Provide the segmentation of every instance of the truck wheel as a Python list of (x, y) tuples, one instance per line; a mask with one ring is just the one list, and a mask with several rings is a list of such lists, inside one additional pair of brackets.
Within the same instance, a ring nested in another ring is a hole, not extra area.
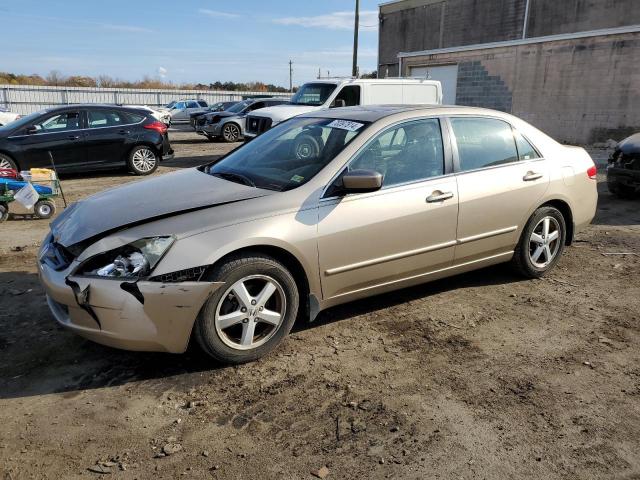
[(0, 223), (1, 223), (7, 220), (9, 215), (9, 211), (8, 206), (6, 203), (0, 203)]
[(17, 164), (15, 162), (12, 158), (6, 155), (2, 154), (0, 154), (0, 169), (9, 169), (18, 170)]
[(215, 268), (210, 277), (213, 281), (225, 283), (207, 301), (201, 311), (194, 327), (195, 337), (203, 350), (218, 361), (230, 364), (237, 364), (255, 360), (267, 354), (277, 346), (291, 330), (297, 316), (299, 303), (299, 292), (293, 276), (282, 264), (272, 257), (257, 253), (234, 257)]
[(158, 160), (158, 155), (148, 146), (142, 145), (136, 147), (131, 150), (128, 161), (128, 165), (132, 172), (136, 175), (142, 176), (152, 174), (157, 168), (159, 163)]
[(303, 133), (297, 136), (294, 143), (294, 154), (297, 159), (302, 160), (314, 159), (318, 157), (324, 146), (322, 138)]
[(39, 200), (34, 206), (34, 212), (36, 216), (41, 219), (49, 219), (55, 214), (56, 210), (56, 206), (52, 201), (48, 200)]

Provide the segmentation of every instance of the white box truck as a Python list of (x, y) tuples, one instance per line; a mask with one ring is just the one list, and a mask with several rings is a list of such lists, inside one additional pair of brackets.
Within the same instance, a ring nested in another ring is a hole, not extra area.
[(442, 104), (442, 88), (439, 81), (416, 79), (399, 79), (324, 79), (306, 83), (302, 86), (292, 98), (291, 103), (262, 109), (247, 116), (245, 131), (245, 139), (250, 140), (283, 121), (298, 115), (318, 110), (361, 105), (404, 104)]

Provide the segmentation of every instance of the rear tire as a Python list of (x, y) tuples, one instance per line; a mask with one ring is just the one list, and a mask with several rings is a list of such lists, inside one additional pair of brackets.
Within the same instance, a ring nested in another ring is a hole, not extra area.
[(56, 206), (52, 201), (48, 200), (39, 200), (34, 206), (34, 213), (38, 219), (48, 219), (55, 215), (56, 211)]
[(537, 209), (530, 218), (522, 233), (520, 240), (516, 248), (511, 262), (516, 271), (528, 278), (539, 278), (544, 276), (556, 265), (563, 252), (566, 241), (567, 230), (564, 217), (558, 209), (550, 206), (545, 206)]
[(290, 331), (297, 316), (299, 305), (299, 292), (293, 276), (281, 263), (271, 257), (257, 253), (233, 257), (217, 267), (210, 275), (211, 280), (225, 283), (205, 303), (195, 323), (194, 334), (199, 344), (204, 351), (218, 361), (228, 364), (239, 364), (255, 360), (264, 356), (278, 346)]
[(18, 167), (15, 161), (10, 157), (4, 154), (0, 154), (0, 168), (3, 169), (9, 169), (18, 170)]
[(128, 166), (132, 173), (139, 176), (151, 175), (158, 167), (159, 163), (159, 158), (155, 151), (150, 147), (143, 144), (132, 149), (129, 155), (128, 162)]

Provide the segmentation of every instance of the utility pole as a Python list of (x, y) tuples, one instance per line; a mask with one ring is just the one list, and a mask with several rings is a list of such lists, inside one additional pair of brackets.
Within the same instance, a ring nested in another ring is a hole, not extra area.
[(358, 50), (358, 45), (359, 23), (359, 0), (356, 0), (355, 11), (354, 39), (353, 50), (353, 57), (352, 76), (357, 78), (358, 72), (357, 68)]
[(292, 65), (293, 63), (291, 59), (289, 62), (289, 74), (290, 86), (289, 90), (291, 94), (293, 91), (293, 86), (292, 82), (293, 70)]

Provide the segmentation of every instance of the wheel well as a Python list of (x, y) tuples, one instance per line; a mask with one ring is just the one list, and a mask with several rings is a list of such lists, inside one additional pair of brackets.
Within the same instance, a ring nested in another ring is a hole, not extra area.
[(128, 152), (126, 159), (128, 162), (130, 157), (133, 150), (138, 147), (143, 146), (149, 147), (151, 149), (157, 154), (155, 155), (161, 156), (161, 152), (157, 149), (155, 145), (149, 142), (148, 142), (142, 141), (144, 142), (140, 142), (133, 145)]
[(208, 267), (203, 276), (204, 277), (218, 265), (225, 261), (232, 256), (236, 256), (240, 254), (245, 254), (249, 255), (257, 253), (267, 255), (281, 262), (291, 273), (299, 289), (301, 308), (299, 314), (304, 314), (308, 316), (309, 302), (308, 300), (310, 291), (309, 282), (303, 266), (295, 256), (286, 250), (282, 248), (269, 245), (257, 245), (236, 250), (227, 254)]
[(551, 206), (559, 210), (562, 214), (565, 220), (567, 230), (566, 241), (565, 240), (566, 245), (571, 245), (573, 241), (574, 235), (574, 228), (573, 217), (571, 209), (569, 205), (565, 202), (561, 200), (555, 199), (547, 202), (540, 206)]

